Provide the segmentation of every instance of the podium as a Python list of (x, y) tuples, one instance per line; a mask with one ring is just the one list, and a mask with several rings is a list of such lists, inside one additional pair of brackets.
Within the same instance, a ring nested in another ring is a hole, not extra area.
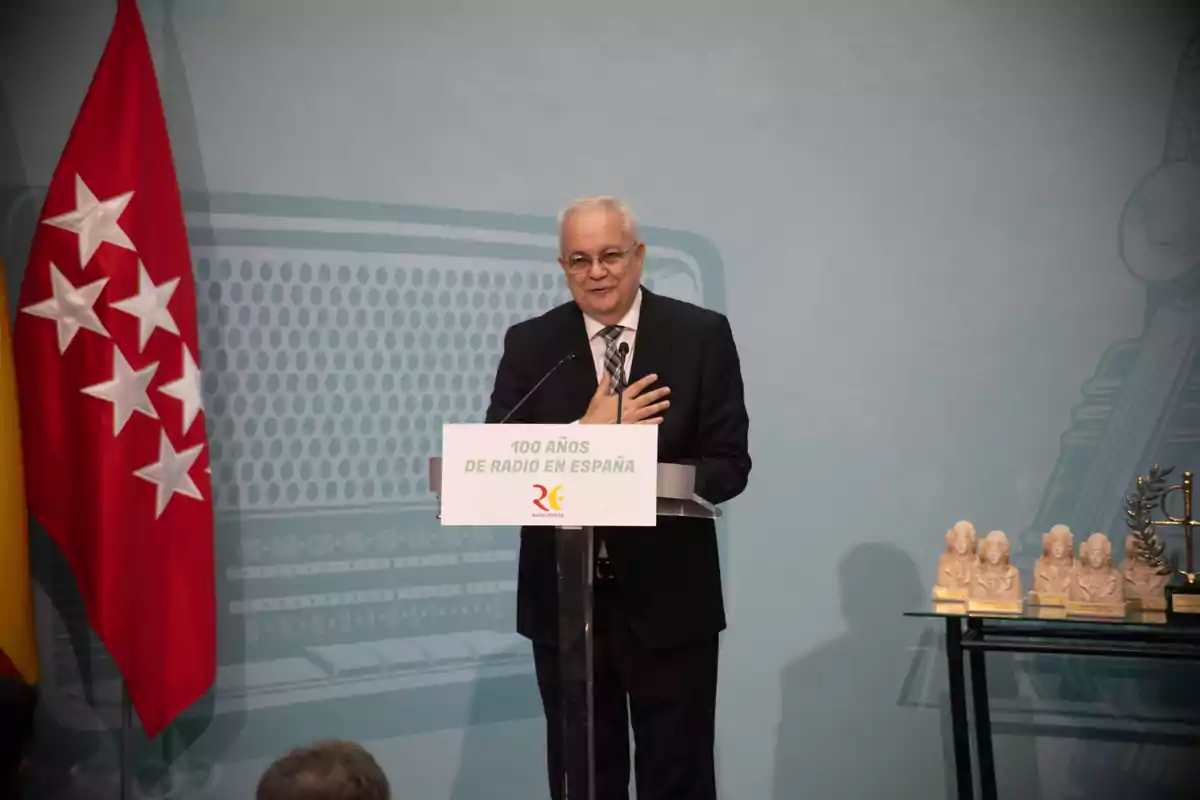
[[(695, 492), (696, 469), (693, 465), (657, 463), (657, 431), (653, 426), (445, 425), (443, 455), (429, 460), (429, 487), (438, 497), (438, 518), (444, 524), (539, 525), (555, 528), (558, 594), (558, 645), (563, 775), (552, 777), (561, 782), (566, 800), (593, 800), (595, 793), (595, 713), (593, 689), (593, 580), (595, 576), (595, 527), (615, 525), (649, 528), (644, 535), (653, 535), (652, 527), (660, 516), (717, 519), (721, 512)], [(479, 473), (468, 496), (465, 481), (445, 481), (445, 468), (461, 479), (471, 463), (507, 466), (500, 456), (521, 451), (534, 429), (546, 441), (588, 442), (591, 458), (569, 460), (565, 470), (579, 478), (599, 473), (570, 471), (583, 462), (616, 463), (612, 452), (631, 453), (632, 472), (624, 473), (626, 494), (606, 494), (589, 499), (589, 492), (606, 492), (612, 488), (599, 481), (578, 480), (570, 500), (595, 499), (594, 507), (572, 518), (558, 517), (566, 501), (556, 495), (566, 483), (542, 470), (512, 472), (516, 459), (507, 459), (509, 471), (494, 473), (495, 479)], [(535, 508), (548, 510), (530, 518), (530, 511), (509, 500), (514, 486), (535, 487)], [(639, 506), (632, 522), (612, 518), (613, 497)], [(468, 503), (475, 507), (447, 522), (447, 506)], [(483, 457), (464, 458), (464, 445), (472, 440), (480, 445), (470, 453)], [(444, 495), (446, 483), (456, 484)]]

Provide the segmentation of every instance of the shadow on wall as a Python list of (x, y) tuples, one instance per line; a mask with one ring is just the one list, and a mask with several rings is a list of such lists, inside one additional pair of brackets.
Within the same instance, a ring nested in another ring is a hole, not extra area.
[(873, 543), (857, 545), (839, 563), (840, 606), (847, 632), (785, 667), (782, 682), (782, 707), (775, 762), (775, 799), (790, 800), (800, 795), (811, 798), (887, 797), (900, 785), (910, 797), (941, 797), (953, 779), (953, 765), (947, 763), (942, 773), (924, 766), (945, 761), (939, 715), (897, 706), (897, 700), (913, 659), (910, 655), (918, 628), (897, 617), (900, 609), (919, 607), (924, 597), (917, 566), (906, 552), (891, 544)]
[[(869, 543), (856, 546), (839, 561), (839, 599), (847, 633), (786, 666), (782, 680), (782, 714), (777, 739), (774, 795), (777, 800), (797, 798), (890, 797), (902, 786), (906, 796), (929, 798), (956, 796), (943, 637), (932, 625), (921, 632), (919, 623), (901, 617), (902, 610), (921, 608), (929, 597), (916, 565), (908, 553), (893, 544)], [(1029, 800), (1040, 796), (1035, 742), (1027, 736), (1008, 741), (996, 740), (997, 772), (1018, 778), (1003, 788)], [(988, 656), (991, 695), (1011, 699), (1017, 695), (1012, 659)]]

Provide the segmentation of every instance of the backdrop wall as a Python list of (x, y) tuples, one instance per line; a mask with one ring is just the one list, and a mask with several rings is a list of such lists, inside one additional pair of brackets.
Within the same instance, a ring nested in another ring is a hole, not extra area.
[[(505, 327), (567, 297), (554, 261), (554, 212), (578, 194), (618, 193), (637, 211), (651, 252), (646, 276), (654, 289), (727, 312), (741, 352), (751, 417), (751, 488), (728, 506), (722, 541), (730, 626), (722, 645), (718, 760), (727, 797), (937, 797), (953, 790), (939, 632), (898, 616), (925, 599), (944, 531), (960, 517), (1008, 533), (1028, 569), (1050, 524), (1121, 534), (1121, 494), (1152, 459), (1200, 467), (1195, 414), (1200, 198), (1200, 17), (1185, 2), (967, 3), (905, 0), (606, 3), (360, 2), (142, 2), (185, 198), (200, 304), (202, 365), (216, 488), (221, 672), (215, 692), (160, 741), (139, 745), (139, 767), (175, 797), (247, 797), (265, 764), (289, 747), (325, 735), (360, 739), (380, 758), (405, 798), (543, 797), (543, 725), (527, 646), (513, 634), (515, 531), (438, 529), (423, 476), (443, 422), (481, 419)], [(990, 659), (1002, 794), (1068, 799), (1178, 787), (1195, 733), (1186, 674), (1048, 659)], [(113, 21), (111, 4), (48, 1), (9, 6), (0, 20), (0, 240), (13, 302), (40, 202)], [(55, 548), (33, 532), (46, 675), (35, 776), (46, 798), (113, 796), (117, 681), (100, 647), (90, 638)]]

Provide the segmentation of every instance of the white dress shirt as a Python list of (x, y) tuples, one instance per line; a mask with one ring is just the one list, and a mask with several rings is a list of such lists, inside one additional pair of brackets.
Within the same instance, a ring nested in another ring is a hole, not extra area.
[[(616, 344), (625, 343), (630, 347), (624, 362), (624, 370), (627, 385), (628, 377), (633, 360), (636, 333), (639, 322), (642, 302), (642, 290), (639, 288), (631, 307), (618, 323), (623, 328)], [(584, 323), (593, 357), (598, 383), (602, 380), (605, 373), (605, 355), (608, 341), (599, 333), (608, 326), (584, 313)]]
[[(633, 359), (637, 327), (639, 323), (642, 300), (642, 290), (639, 288), (631, 307), (617, 324), (623, 328), (617, 340), (617, 346), (625, 342), (629, 347), (623, 366), (626, 384), (628, 384), (628, 378)], [(605, 360), (607, 340), (599, 333), (608, 326), (584, 313), (584, 323), (594, 361), (598, 384), (606, 373)], [(598, 553), (600, 558), (608, 558), (606, 543), (602, 539)]]

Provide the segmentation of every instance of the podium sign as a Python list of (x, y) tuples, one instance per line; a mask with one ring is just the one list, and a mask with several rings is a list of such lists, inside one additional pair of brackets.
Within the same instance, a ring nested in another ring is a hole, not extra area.
[(657, 427), (648, 425), (448, 424), (443, 427), (441, 478), (442, 524), (448, 526), (546, 526), (561, 527), (612, 526), (654, 527), (657, 503)]

